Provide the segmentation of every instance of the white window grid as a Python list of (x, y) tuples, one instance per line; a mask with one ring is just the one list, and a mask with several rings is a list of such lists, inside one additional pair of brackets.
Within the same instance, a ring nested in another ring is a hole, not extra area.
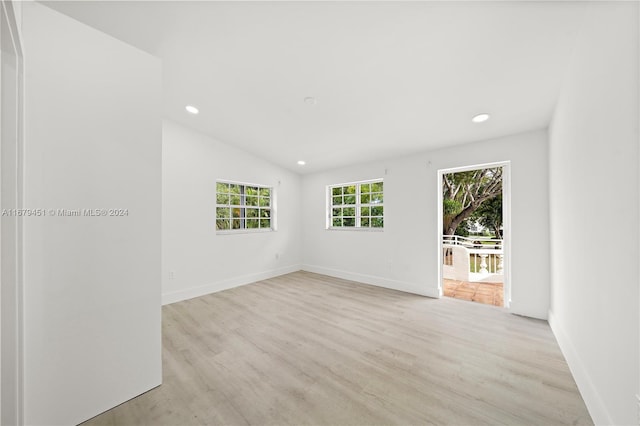
[(225, 180), (216, 180), (216, 232), (223, 233), (262, 232), (275, 230), (274, 204), (274, 190), (272, 186)]
[(384, 226), (384, 197), (383, 178), (370, 180), (331, 185), (327, 186), (327, 229), (355, 229), (382, 230)]

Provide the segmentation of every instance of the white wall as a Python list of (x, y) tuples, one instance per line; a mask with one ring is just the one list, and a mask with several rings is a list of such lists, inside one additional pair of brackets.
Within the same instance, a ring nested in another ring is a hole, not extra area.
[[(310, 175), (304, 177), (302, 194), (304, 223), (303, 228), (304, 269), (307, 270), (435, 297), (439, 295), (438, 270), (438, 170), (501, 161), (511, 160), (512, 211), (512, 312), (539, 318), (546, 318), (548, 309), (549, 275), (547, 133), (543, 130), (422, 153), (414, 156), (358, 165)], [(325, 185), (384, 177), (385, 187), (385, 227), (383, 232), (325, 230), (326, 205)]]
[(24, 339), (25, 423), (37, 425), (76, 424), (160, 384), (161, 380), (160, 252), (161, 166), (160, 64), (157, 59), (37, 3), (24, 3), (23, 14), (26, 76), (25, 207), (33, 209), (128, 209), (128, 217), (44, 217), (27, 217), (24, 224)]
[[(163, 303), (170, 303), (190, 298), (298, 270), (301, 264), (301, 228), (300, 177), (296, 174), (285, 170), (261, 159), (170, 121), (165, 121), (163, 128), (163, 236), (163, 262), (162, 277)], [(277, 210), (277, 231), (273, 232), (231, 234), (216, 234), (215, 223), (215, 196), (217, 179), (229, 180), (273, 186), (276, 194)], [(169, 279), (172, 271), (175, 278)]]
[(638, 259), (639, 210), (638, 205), (638, 124), (639, 64), (638, 2), (620, 2), (609, 4), (591, 4), (567, 74), (550, 130), (550, 204), (552, 272), (550, 322), (592, 416), (596, 424), (639, 424), (635, 396), (638, 391), (638, 332)]

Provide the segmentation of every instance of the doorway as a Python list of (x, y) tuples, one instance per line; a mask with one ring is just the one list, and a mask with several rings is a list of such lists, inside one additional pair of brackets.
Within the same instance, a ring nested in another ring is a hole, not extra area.
[(509, 161), (438, 170), (438, 243), (440, 295), (459, 299), (509, 308), (511, 298), (510, 265), (510, 163)]

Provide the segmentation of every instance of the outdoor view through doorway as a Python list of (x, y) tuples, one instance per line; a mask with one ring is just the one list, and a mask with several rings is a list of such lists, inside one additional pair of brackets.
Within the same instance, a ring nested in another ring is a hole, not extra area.
[(505, 199), (505, 165), (487, 165), (479, 168), (441, 171), (442, 189), (441, 251), (442, 255), (441, 283), (444, 296), (467, 300), (497, 306), (506, 306), (505, 299)]

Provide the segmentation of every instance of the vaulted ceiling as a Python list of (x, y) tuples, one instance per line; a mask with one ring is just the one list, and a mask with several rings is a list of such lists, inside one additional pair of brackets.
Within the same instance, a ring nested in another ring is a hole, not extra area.
[[(83, 1), (55, 1), (42, 3), (161, 58), (163, 65), (164, 113), (169, 118), (299, 173), (305, 173), (457, 144), (547, 127), (562, 84), (563, 76), (586, 8), (583, 2), (351, 2)], [(489, 112), (492, 119), (479, 125), (471, 122), (473, 114)], [(194, 116), (184, 111), (187, 104), (198, 106), (200, 114)], [(303, 168), (295, 163), (302, 159), (308, 163)]]

